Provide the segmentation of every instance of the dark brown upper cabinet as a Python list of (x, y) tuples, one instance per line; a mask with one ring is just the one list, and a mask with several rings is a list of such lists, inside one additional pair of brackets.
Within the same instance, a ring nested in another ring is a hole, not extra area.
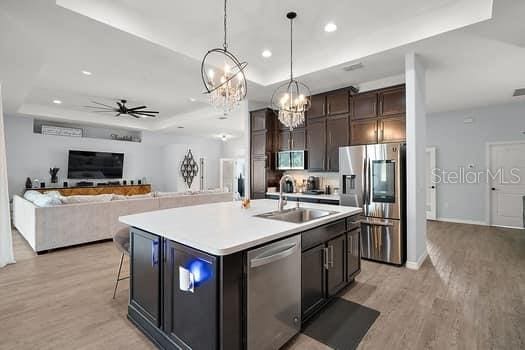
[(391, 116), (395, 115), (404, 114), (406, 110), (405, 107), (405, 90), (404, 86), (399, 86), (379, 92), (379, 116), (385, 117), (386, 116)]
[(375, 118), (373, 119), (369, 119), (355, 120), (351, 121), (351, 135), (350, 137), (351, 145), (355, 145), (372, 144), (378, 143), (378, 130), (377, 126), (378, 122)]
[(251, 112), (251, 130), (252, 132), (257, 131), (262, 131), (267, 129), (267, 121), (269, 112), (266, 108), (262, 110), (258, 110), (258, 111)]
[(279, 132), (278, 137), (278, 149), (281, 151), (285, 151), (290, 150), (291, 146), (291, 133), (289, 129), (287, 129)]
[(378, 107), (377, 109), (378, 101), (378, 97), (377, 92), (373, 92), (369, 93), (365, 93), (352, 96), (353, 112), (352, 119), (357, 119), (376, 118), (378, 115)]
[(297, 128), (299, 129), (294, 129), (291, 133), (291, 137), (290, 142), (292, 151), (293, 150), (304, 150), (306, 147), (306, 135), (305, 128)]
[(326, 119), (322, 117), (322, 119), (314, 121), (310, 121), (307, 126), (306, 133), (306, 148), (308, 151), (308, 170), (315, 171), (325, 171), (326, 149)]
[(278, 147), (280, 151), (293, 150), (304, 150), (306, 146), (305, 143), (305, 128), (298, 128), (291, 131), (288, 129), (280, 131), (278, 136), (279, 142), (279, 147)]
[(335, 172), (339, 171), (339, 147), (349, 146), (349, 120), (348, 115), (344, 115), (340, 116), (327, 118), (327, 151), (326, 149), (327, 159), (326, 170)]
[(266, 157), (267, 153), (271, 151), (271, 139), (270, 134), (266, 130), (260, 131), (252, 132), (251, 137), (252, 157)]
[(324, 117), (326, 114), (326, 95), (322, 94), (318, 94), (320, 95), (315, 95), (311, 96), (311, 106), (309, 110), (307, 111), (306, 115), (308, 120), (314, 118)]
[(342, 91), (326, 95), (326, 103), (327, 107), (326, 114), (330, 116), (342, 114), (347, 114), (349, 111), (349, 96), (348, 91)]
[(379, 142), (400, 142), (405, 141), (406, 137), (406, 118), (403, 116), (399, 117), (382, 118), (378, 122), (379, 138)]

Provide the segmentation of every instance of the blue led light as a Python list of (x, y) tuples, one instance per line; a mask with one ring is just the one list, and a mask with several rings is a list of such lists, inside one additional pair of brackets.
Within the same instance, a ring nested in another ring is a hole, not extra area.
[(191, 260), (187, 265), (188, 270), (193, 274), (195, 286), (198, 286), (211, 278), (213, 274), (212, 265), (205, 261), (196, 258)]

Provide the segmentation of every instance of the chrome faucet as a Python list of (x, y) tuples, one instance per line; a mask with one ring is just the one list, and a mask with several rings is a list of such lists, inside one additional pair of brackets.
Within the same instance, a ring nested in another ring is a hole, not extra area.
[(292, 181), (293, 183), (294, 179), (289, 175), (286, 174), (281, 177), (279, 185), (280, 185), (280, 189), (278, 207), (279, 205), (279, 211), (283, 211), (284, 207), (287, 203), (287, 202), (286, 198), (283, 198), (283, 192), (284, 182), (288, 179)]

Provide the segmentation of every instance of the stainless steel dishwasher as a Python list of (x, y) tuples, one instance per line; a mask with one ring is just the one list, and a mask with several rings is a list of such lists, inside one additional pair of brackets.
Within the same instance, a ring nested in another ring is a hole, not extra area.
[(278, 349), (300, 331), (301, 319), (301, 239), (300, 234), (247, 252), (248, 267), (247, 278), (247, 344), (248, 350), (271, 349)]

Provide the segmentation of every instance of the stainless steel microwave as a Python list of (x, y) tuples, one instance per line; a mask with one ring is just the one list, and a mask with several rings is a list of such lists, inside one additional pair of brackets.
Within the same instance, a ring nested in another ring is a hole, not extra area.
[(294, 150), (290, 151), (283, 151), (277, 152), (276, 161), (276, 166), (277, 170), (303, 170), (307, 169), (306, 158), (307, 160), (307, 151), (303, 150)]

